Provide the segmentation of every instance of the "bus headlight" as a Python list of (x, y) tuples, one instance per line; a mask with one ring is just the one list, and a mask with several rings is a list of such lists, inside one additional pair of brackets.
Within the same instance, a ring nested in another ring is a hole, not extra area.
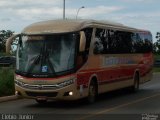
[(74, 79), (69, 79), (71, 80), (67, 80), (58, 84), (56, 84), (60, 87), (64, 87), (70, 85), (74, 83)]

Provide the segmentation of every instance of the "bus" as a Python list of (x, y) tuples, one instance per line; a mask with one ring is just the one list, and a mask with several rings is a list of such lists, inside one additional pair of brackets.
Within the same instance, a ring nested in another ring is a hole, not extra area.
[(151, 80), (152, 76), (153, 59), (152, 48), (152, 35), (150, 31), (129, 27), (122, 24), (108, 21), (88, 20), (50, 20), (48, 21), (44, 21), (32, 24), (28, 26), (20, 33), (9, 38), (6, 43), (6, 53), (10, 52), (13, 41), (17, 40), (16, 60), (15, 77), (15, 84), (16, 94), (25, 98), (35, 99), (39, 103), (43, 103), (49, 100), (75, 100), (85, 98), (91, 103), (95, 101), (98, 94), (123, 88), (129, 87), (131, 91), (136, 91), (139, 89), (139, 85)]

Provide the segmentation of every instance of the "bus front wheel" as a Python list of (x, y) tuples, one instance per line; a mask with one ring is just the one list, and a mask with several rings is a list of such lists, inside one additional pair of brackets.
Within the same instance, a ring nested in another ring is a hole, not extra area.
[(89, 86), (88, 98), (87, 99), (89, 103), (94, 103), (96, 101), (97, 93), (98, 93), (97, 90), (97, 85), (95, 81), (96, 80), (92, 80)]

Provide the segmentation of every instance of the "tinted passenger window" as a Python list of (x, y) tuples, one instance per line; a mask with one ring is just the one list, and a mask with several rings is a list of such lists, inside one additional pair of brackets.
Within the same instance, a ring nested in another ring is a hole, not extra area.
[(101, 54), (99, 53), (106, 54), (113, 54), (126, 53), (130, 53), (132, 50), (132, 41), (131, 37), (132, 33), (121, 31), (112, 30), (106, 29), (97, 29), (96, 32), (95, 36), (94, 51), (95, 54)]
[(133, 49), (134, 53), (143, 53), (152, 52), (152, 37), (150, 33), (133, 33), (132, 36)]
[(151, 52), (152, 50), (152, 37), (150, 33), (148, 32), (136, 32), (138, 33), (117, 30), (105, 29), (96, 29), (95, 39), (94, 48), (94, 53), (97, 54), (119, 54), (136, 53), (144, 53)]

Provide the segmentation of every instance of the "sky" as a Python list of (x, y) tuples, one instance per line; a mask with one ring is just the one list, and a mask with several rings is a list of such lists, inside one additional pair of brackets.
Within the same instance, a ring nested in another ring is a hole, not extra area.
[[(121, 23), (128, 26), (136, 28), (149, 30), (152, 32), (154, 41), (156, 40), (155, 38), (156, 32), (160, 31), (160, 0), (65, 0), (66, 2), (66, 15), (65, 15), (67, 19), (76, 19), (76, 17), (78, 9), (83, 6), (86, 8), (80, 9), (80, 10), (78, 14), (78, 18), (83, 19), (84, 19), (107, 20), (116, 22)], [(63, 0), (0, 0), (0, 30), (11, 30), (17, 33), (21, 32), (26, 26), (31, 24), (35, 22), (54, 19), (62, 19), (63, 17)]]

